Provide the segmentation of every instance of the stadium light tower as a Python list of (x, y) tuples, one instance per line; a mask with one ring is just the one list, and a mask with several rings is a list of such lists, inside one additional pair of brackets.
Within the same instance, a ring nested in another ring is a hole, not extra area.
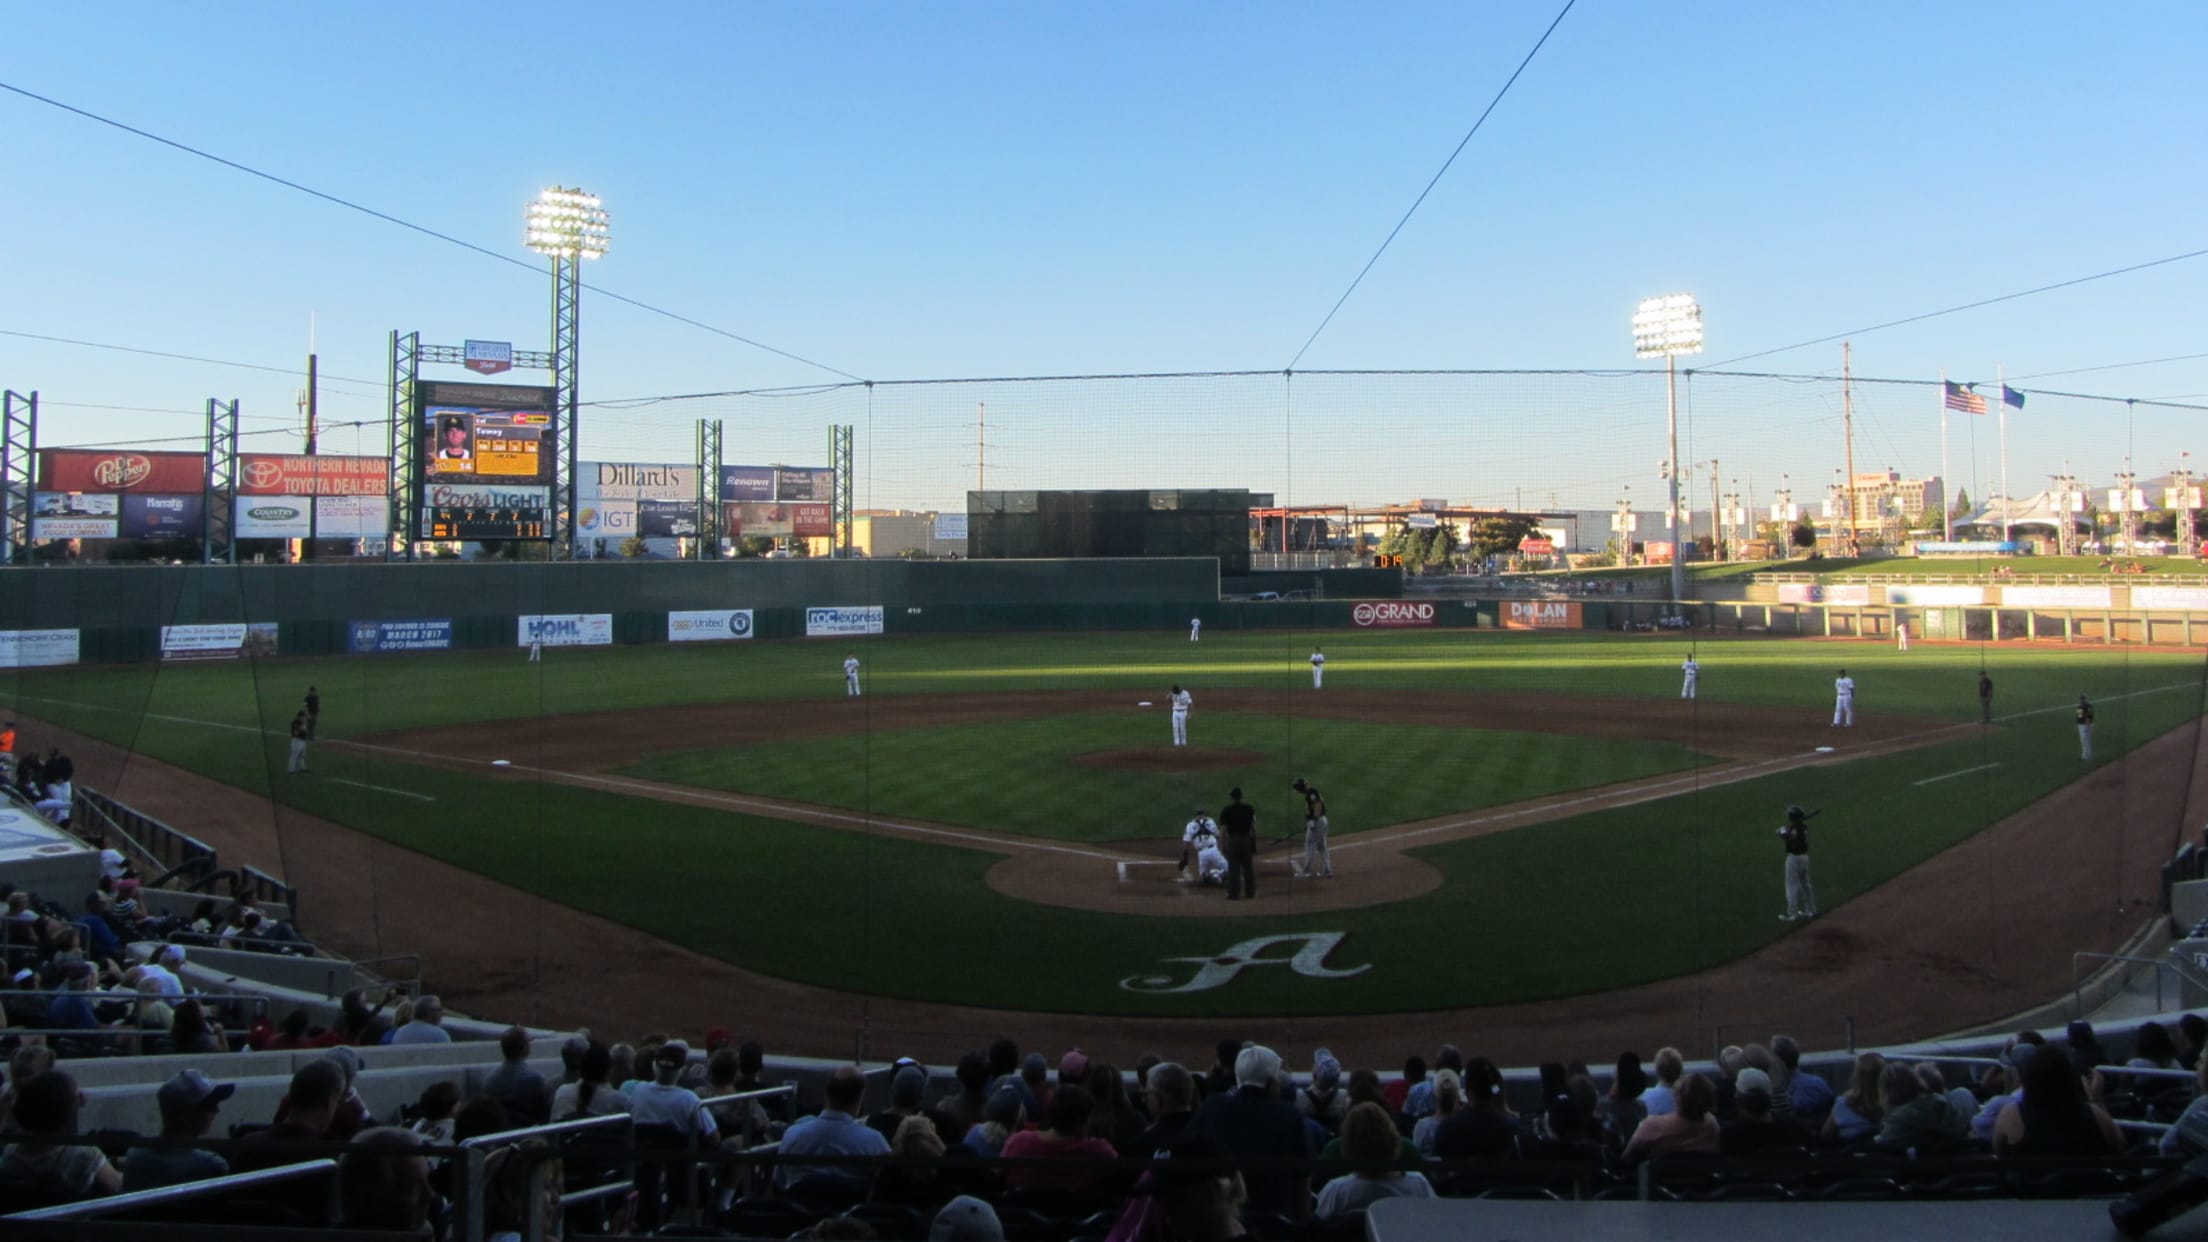
[(578, 370), (580, 267), (583, 260), (602, 258), (610, 243), (609, 219), (600, 199), (581, 190), (556, 186), (544, 190), (528, 205), (525, 241), (529, 248), (551, 259), (554, 381), (564, 444), (556, 457), (554, 496), (559, 556), (573, 559), (575, 546), (575, 478), (578, 454)]
[(1673, 600), (1685, 598), (1685, 580), (1680, 515), (1676, 381), (1676, 356), (1701, 352), (1704, 341), (1700, 307), (1691, 294), (1672, 294), (1641, 301), (1632, 320), (1637, 358), (1664, 357), (1667, 363), (1668, 517), (1672, 546), (1671, 590)]

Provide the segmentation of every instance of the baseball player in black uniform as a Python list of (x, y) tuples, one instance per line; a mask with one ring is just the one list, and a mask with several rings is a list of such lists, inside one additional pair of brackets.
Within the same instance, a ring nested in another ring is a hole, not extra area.
[(1256, 845), (1254, 808), (1242, 801), (1242, 791), (1237, 787), (1230, 791), (1230, 803), (1224, 807), (1217, 818), (1224, 833), (1224, 851), (1228, 863), (1226, 880), (1229, 900), (1238, 900), (1247, 897), (1254, 899), (1254, 860)]
[(1992, 680), (1983, 670), (1978, 681), (1978, 696), (1981, 706), (1981, 723), (1989, 725), (1993, 723), (1992, 706), (1994, 688)]
[(321, 700), (317, 688), (311, 684), (304, 700), (308, 741), (315, 740), (321, 704)]
[(1333, 878), (1328, 845), (1329, 823), (1327, 815), (1327, 805), (1321, 793), (1302, 778), (1297, 778), (1292, 788), (1303, 795), (1306, 803), (1306, 826), (1304, 855), (1297, 876), (1304, 878)]
[(1822, 812), (1808, 811), (1797, 805), (1787, 808), (1786, 822), (1778, 831), (1785, 848), (1785, 886), (1788, 911), (1780, 917), (1783, 921), (1808, 920), (1817, 914), (1810, 872), (1807, 820)]

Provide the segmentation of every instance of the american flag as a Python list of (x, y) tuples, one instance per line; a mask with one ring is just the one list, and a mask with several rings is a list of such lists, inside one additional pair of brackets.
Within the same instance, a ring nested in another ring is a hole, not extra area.
[(1943, 381), (1944, 397), (1944, 404), (1946, 408), (1983, 416), (1987, 412), (1988, 406), (1985, 398), (1953, 382)]

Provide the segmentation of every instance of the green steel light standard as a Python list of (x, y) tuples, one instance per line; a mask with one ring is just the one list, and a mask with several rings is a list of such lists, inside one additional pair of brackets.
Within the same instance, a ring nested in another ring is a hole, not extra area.
[(554, 508), (556, 557), (571, 559), (575, 556), (576, 482), (579, 431), (578, 400), (580, 269), (583, 260), (601, 258), (610, 244), (609, 218), (599, 198), (581, 190), (557, 186), (545, 190), (528, 206), (525, 240), (529, 248), (551, 258), (553, 360), (563, 443), (555, 458)]
[(697, 465), (698, 477), (696, 491), (698, 514), (696, 559), (713, 559), (719, 556), (724, 524), (720, 490), (723, 460), (723, 425), (721, 421), (700, 419), (697, 423)]
[(33, 490), (35, 486), (37, 393), (21, 394), (10, 389), (0, 396), (0, 564), (15, 564), (21, 556), (27, 563), (32, 534)]
[(206, 564), (235, 564), (234, 507), (236, 494), (239, 404), (235, 398), (226, 402), (210, 398), (206, 404), (207, 417), (206, 438), (207, 481), (203, 498), (203, 536), (202, 561)]

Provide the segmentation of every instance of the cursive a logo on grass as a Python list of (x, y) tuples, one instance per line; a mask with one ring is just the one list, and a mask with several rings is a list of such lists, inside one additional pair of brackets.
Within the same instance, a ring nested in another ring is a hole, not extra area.
[[(1324, 979), (1354, 977), (1372, 968), (1370, 963), (1344, 969), (1329, 968), (1324, 961), (1347, 935), (1339, 932), (1266, 935), (1242, 941), (1215, 956), (1161, 958), (1166, 963), (1195, 965), (1193, 977), (1177, 983), (1173, 974), (1132, 975), (1122, 980), (1120, 986), (1127, 991), (1158, 994), (1209, 991), (1229, 983), (1250, 967), (1285, 966), (1300, 976)], [(1291, 943), (1299, 946), (1292, 954), (1267, 956), (1267, 951)]]
[(1354, 625), (1361, 627), (1397, 627), (1430, 626), (1434, 623), (1435, 608), (1432, 603), (1383, 602), (1361, 602), (1353, 608), (1352, 618)]

